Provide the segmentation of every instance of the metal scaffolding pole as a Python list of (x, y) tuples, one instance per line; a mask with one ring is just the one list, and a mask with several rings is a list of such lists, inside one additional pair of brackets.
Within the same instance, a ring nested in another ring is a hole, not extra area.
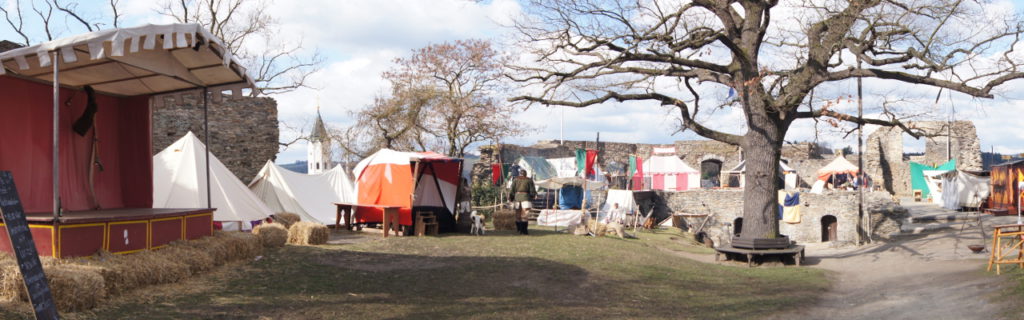
[(59, 51), (54, 51), (52, 59), (53, 73), (53, 124), (52, 167), (53, 179), (52, 177), (53, 197), (53, 214), (55, 221), (62, 215), (61, 210), (61, 202), (59, 188), (59, 130), (59, 119), (60, 115), (59, 110), (60, 89), (59, 76)]

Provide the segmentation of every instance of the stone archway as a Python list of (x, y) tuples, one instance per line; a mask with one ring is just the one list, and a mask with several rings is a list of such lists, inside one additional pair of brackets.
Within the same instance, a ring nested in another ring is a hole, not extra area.
[(716, 159), (707, 159), (700, 162), (701, 186), (703, 188), (712, 188), (721, 186), (721, 174), (723, 163), (723, 161)]
[(821, 242), (828, 242), (837, 240), (838, 223), (836, 217), (832, 215), (827, 215), (821, 218)]

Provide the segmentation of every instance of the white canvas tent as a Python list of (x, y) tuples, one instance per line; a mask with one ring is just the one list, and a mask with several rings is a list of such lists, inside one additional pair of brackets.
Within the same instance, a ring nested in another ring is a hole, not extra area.
[(330, 224), (335, 223), (336, 215), (336, 208), (333, 203), (338, 202), (355, 203), (356, 199), (353, 182), (346, 170), (339, 165), (328, 171), (318, 174), (307, 175), (288, 170), (268, 161), (249, 185), (254, 194), (260, 199), (274, 212), (288, 212), (298, 214), (302, 220)]
[(685, 163), (679, 158), (674, 155), (656, 155), (644, 160), (642, 165), (644, 178), (651, 178), (651, 189), (682, 191), (700, 187), (700, 173)]
[[(947, 172), (935, 173), (930, 177), (938, 180), (941, 187), (940, 194), (932, 196), (939, 200), (942, 207), (949, 209), (957, 210), (963, 207), (977, 207), (989, 196), (989, 192), (990, 177), (985, 177), (972, 174), (958, 170), (952, 170)], [(932, 183), (929, 178), (929, 188)]]
[[(204, 168), (206, 148), (191, 131), (153, 157), (153, 208), (198, 208), (206, 206), (206, 172)], [(236, 229), (240, 227), (245, 231), (251, 228), (249, 222), (266, 218), (273, 212), (242, 183), (227, 167), (211, 154), (210, 159), (210, 191), (212, 206), (217, 209), (214, 213), (214, 221), (227, 222), (224, 229)]]
[(636, 213), (638, 210), (633, 194), (633, 190), (608, 190), (605, 202), (601, 207), (598, 216), (599, 220), (603, 220), (608, 214), (612, 208), (613, 204), (618, 203), (620, 209), (622, 209), (624, 213)]
[(929, 193), (930, 202), (941, 205), (943, 204), (943, 197), (945, 185), (942, 180), (942, 175), (949, 172), (953, 172), (956, 170), (923, 170), (922, 172), (930, 192)]

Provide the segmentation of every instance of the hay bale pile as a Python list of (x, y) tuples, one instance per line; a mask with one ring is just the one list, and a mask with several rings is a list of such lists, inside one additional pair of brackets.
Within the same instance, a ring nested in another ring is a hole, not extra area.
[(507, 209), (496, 209), (492, 216), (492, 224), (494, 225), (494, 229), (499, 231), (510, 230), (515, 230), (515, 214), (513, 210)]
[(300, 221), (291, 226), (288, 230), (288, 244), (305, 245), (315, 245), (324, 244), (328, 241), (329, 235), (329, 229), (324, 225), (306, 221)]
[(268, 248), (275, 247), (281, 247), (285, 245), (289, 237), (288, 229), (282, 224), (274, 222), (276, 223), (263, 223), (254, 228), (252, 232), (259, 240), (263, 246)]
[[(106, 298), (107, 294), (103, 278), (95, 268), (82, 265), (68, 264), (64, 261), (44, 257), (41, 260), (55, 304), (60, 311), (75, 311), (91, 309), (97, 306)], [(30, 301), (15, 259), (10, 255), (4, 252), (0, 269), (0, 298), (6, 301)]]
[(282, 224), (286, 230), (290, 228), (294, 223), (301, 221), (300, 216), (294, 213), (283, 212), (281, 213), (277, 213), (272, 216), (274, 221), (274, 222)]
[[(121, 255), (102, 251), (89, 258), (63, 259), (41, 258), (58, 310), (65, 312), (92, 309), (108, 297), (151, 285), (177, 282), (220, 265), (233, 261), (253, 258), (263, 252), (263, 244), (256, 236), (246, 233), (217, 231), (214, 236), (190, 241), (177, 241), (160, 250)], [(8, 301), (29, 301), (15, 260), (10, 254), (0, 253), (0, 299)]]

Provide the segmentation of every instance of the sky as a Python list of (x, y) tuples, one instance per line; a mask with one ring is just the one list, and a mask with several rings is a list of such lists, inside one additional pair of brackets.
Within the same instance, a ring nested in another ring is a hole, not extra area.
[[(282, 36), (302, 40), (306, 50), (318, 49), (325, 59), (324, 67), (308, 80), (311, 87), (270, 96), (277, 99), (282, 141), (288, 141), (303, 133), (295, 128), (308, 129), (318, 108), (328, 125), (339, 128), (353, 125), (350, 114), (372, 102), (374, 96), (387, 90), (387, 85), (379, 76), (390, 67), (394, 58), (409, 56), (412, 50), (436, 43), (472, 38), (504, 40), (511, 31), (507, 26), (511, 18), (523, 10), (517, 0), (491, 0), (487, 1), (443, 0), (420, 1), (408, 0), (319, 0), (287, 1), (279, 0), (270, 3), (268, 8), (280, 24)], [(524, 136), (507, 139), (504, 143), (532, 144), (540, 140), (594, 140), (599, 132), (602, 141), (668, 144), (677, 140), (698, 139), (693, 133), (673, 134), (678, 123), (674, 112), (651, 102), (609, 103), (582, 109), (534, 106), (514, 116), (536, 128)], [(943, 95), (930, 117), (945, 119), (952, 105), (956, 119), (973, 120), (977, 127), (983, 150), (1010, 153), (1024, 153), (1024, 130), (1018, 129), (1024, 121), (1024, 91), (1024, 79), (1008, 85), (996, 99), (973, 99), (957, 93)], [(811, 121), (797, 121), (790, 130), (786, 141), (822, 141), (838, 148), (856, 144), (855, 135), (845, 135), (842, 129)], [(880, 102), (875, 96), (911, 92), (932, 102), (937, 89), (900, 86), (884, 81), (865, 81), (866, 105)], [(154, 13), (155, 1), (124, 1), (124, 24), (128, 26), (146, 23), (168, 23), (167, 19)], [(742, 133), (743, 115), (738, 109), (723, 109), (708, 117), (716, 128), (737, 133)], [(289, 163), (306, 158), (305, 144), (301, 142), (281, 150), (277, 158), (277, 163)], [(836, 95), (856, 93), (853, 81), (828, 86), (826, 90)], [(1024, 7), (1024, 1), (1004, 1), (995, 2), (1018, 13)], [(907, 138), (907, 151), (923, 151), (923, 143)], [(0, 24), (0, 39), (17, 39), (5, 24)], [(854, 105), (851, 99), (839, 99), (840, 110), (850, 110)], [(102, 7), (107, 1), (82, 1), (84, 6)], [(68, 28), (60, 32), (65, 36), (81, 32)], [(725, 90), (711, 94), (720, 98), (726, 95)], [(0, 0), (0, 5), (9, 6), (9, 0)]]

